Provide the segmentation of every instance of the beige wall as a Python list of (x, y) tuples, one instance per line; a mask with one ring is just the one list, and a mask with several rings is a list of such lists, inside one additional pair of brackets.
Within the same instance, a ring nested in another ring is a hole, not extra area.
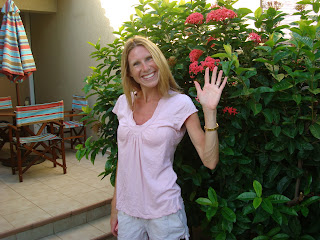
[[(83, 95), (82, 89), (84, 85), (84, 78), (92, 73), (89, 66), (96, 66), (96, 62), (89, 57), (90, 53), (95, 49), (86, 42), (96, 43), (99, 38), (101, 38), (101, 44), (106, 44), (112, 42), (114, 38), (108, 19), (104, 16), (105, 12), (101, 7), (100, 0), (57, 0), (57, 12), (53, 14), (31, 14), (31, 25), (32, 49), (37, 67), (37, 71), (34, 74), (34, 79), (36, 99), (36, 103), (52, 102), (50, 101), (64, 100), (65, 104), (65, 109), (71, 109), (72, 94)], [(94, 101), (91, 97), (88, 104), (93, 105)]]

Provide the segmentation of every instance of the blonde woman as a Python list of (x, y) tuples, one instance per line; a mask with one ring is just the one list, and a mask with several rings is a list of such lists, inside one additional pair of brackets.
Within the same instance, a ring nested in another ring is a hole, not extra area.
[(215, 168), (219, 160), (219, 148), (216, 117), (217, 113), (216, 109), (220, 99), (222, 91), (227, 81), (226, 77), (222, 80), (222, 70), (217, 75), (217, 67), (213, 70), (211, 80), (208, 67), (205, 72), (205, 83), (202, 90), (199, 83), (195, 82), (198, 97), (203, 109), (205, 121), (205, 131), (202, 130), (196, 108), (189, 97), (180, 93), (179, 88), (172, 75), (165, 57), (156, 45), (144, 37), (137, 36), (128, 40), (125, 45), (122, 56), (121, 66), (124, 94), (118, 99), (113, 111), (117, 115), (119, 123), (118, 132), (118, 164), (115, 191), (112, 203), (111, 218), (110, 222), (112, 233), (121, 240), (141, 240), (145, 239), (160, 240), (168, 240), (189, 239), (189, 235), (186, 216), (180, 188), (176, 182), (177, 176), (173, 169), (173, 159), (176, 148), (187, 130), (192, 142), (205, 166), (211, 169)]

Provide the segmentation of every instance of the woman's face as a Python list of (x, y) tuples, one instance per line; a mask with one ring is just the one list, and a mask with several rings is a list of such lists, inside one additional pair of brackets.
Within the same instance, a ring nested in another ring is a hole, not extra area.
[(154, 61), (152, 56), (148, 50), (143, 46), (137, 46), (131, 50), (128, 56), (129, 71), (129, 75), (139, 84), (140, 84), (141, 88), (153, 88), (157, 86), (159, 79), (159, 71), (158, 67)]

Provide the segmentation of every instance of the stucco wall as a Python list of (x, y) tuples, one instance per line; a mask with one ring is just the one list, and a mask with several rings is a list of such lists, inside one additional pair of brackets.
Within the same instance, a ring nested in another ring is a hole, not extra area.
[[(106, 44), (112, 42), (114, 38), (112, 33), (113, 29), (110, 27), (109, 20), (104, 16), (105, 12), (101, 7), (100, 0), (57, 0), (57, 12), (53, 14), (31, 14), (31, 25), (32, 43), (34, 56), (37, 66), (37, 71), (34, 75), (36, 102), (40, 103), (60, 100), (64, 100), (65, 104), (65, 109), (71, 109), (72, 94), (84, 95), (81, 89), (84, 87), (83, 79), (91, 73), (89, 66), (94, 66), (98, 63), (91, 59), (89, 55), (94, 49), (88, 42), (96, 43), (100, 37), (101, 44)], [(94, 99), (90, 98), (88, 104), (93, 105)]]

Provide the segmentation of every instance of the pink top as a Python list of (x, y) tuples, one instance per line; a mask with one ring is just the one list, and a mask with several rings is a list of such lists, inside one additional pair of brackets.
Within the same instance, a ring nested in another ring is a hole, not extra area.
[(174, 154), (177, 146), (183, 137), (186, 131), (184, 123), (189, 116), (197, 111), (191, 99), (186, 95), (170, 91), (170, 97), (160, 99), (152, 117), (148, 121), (141, 125), (137, 125), (133, 117), (133, 113), (128, 104), (125, 95), (120, 96), (113, 110), (117, 116), (119, 121), (119, 125), (117, 133), (118, 147), (117, 199), (116, 208), (131, 216), (147, 219), (157, 218), (177, 212), (181, 207), (182, 200), (181, 195), (181, 190), (176, 182), (177, 176), (173, 169)]

